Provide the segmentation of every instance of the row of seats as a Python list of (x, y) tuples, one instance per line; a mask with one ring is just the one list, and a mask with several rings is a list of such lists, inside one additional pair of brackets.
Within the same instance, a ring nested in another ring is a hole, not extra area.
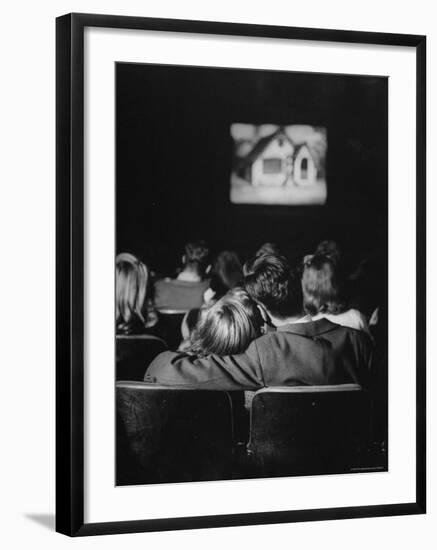
[(147, 365), (160, 353), (168, 349), (177, 349), (181, 341), (181, 327), (182, 321), (186, 312), (173, 311), (168, 310), (164, 311), (158, 311), (159, 323), (161, 337), (147, 334), (141, 335), (116, 335), (116, 357), (117, 371), (116, 376), (117, 380), (143, 380)]
[(132, 336), (116, 335), (116, 379), (120, 380), (143, 381), (147, 367), (158, 354), (168, 349), (167, 342), (161, 338), (150, 335), (138, 335)]
[(386, 468), (386, 453), (373, 452), (371, 401), (369, 393), (357, 385), (289, 387), (266, 388), (255, 392), (251, 401), (249, 439), (243, 442), (239, 439), (235, 407), (241, 392), (201, 391), (184, 387), (167, 387), (132, 381), (118, 381), (116, 385), (117, 403), (117, 461), (116, 476), (118, 485), (246, 478), (327, 473), (339, 473)]

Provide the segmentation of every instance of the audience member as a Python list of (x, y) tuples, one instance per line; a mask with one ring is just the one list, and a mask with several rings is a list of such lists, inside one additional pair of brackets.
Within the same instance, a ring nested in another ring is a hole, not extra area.
[(269, 255), (273, 254), (274, 255), (280, 255), (280, 250), (278, 245), (274, 243), (268, 242), (266, 242), (259, 248), (255, 254), (255, 258), (256, 257), (262, 256), (267, 254)]
[(157, 316), (148, 297), (149, 281), (148, 271), (146, 265), (140, 261), (134, 256), (128, 253), (121, 253), (116, 258), (116, 301), (115, 305), (116, 315), (116, 328), (117, 334), (141, 334), (151, 332), (151, 330), (157, 323)]
[(387, 254), (384, 249), (376, 248), (359, 262), (358, 266), (353, 270), (349, 277), (348, 283), (350, 288), (351, 300), (352, 304), (366, 315), (370, 322), (372, 315), (378, 307), (386, 307), (386, 303), (387, 297), (386, 292), (386, 288), (388, 277), (387, 264), (385, 260)]
[(191, 339), (191, 344), (186, 351), (201, 356), (212, 354), (223, 355), (229, 355), (243, 352), (253, 340), (262, 334), (264, 322), (259, 309), (256, 304), (242, 288), (235, 288), (229, 292), (209, 307), (204, 309), (201, 313)]
[(217, 300), (226, 294), (230, 290), (241, 284), (243, 277), (243, 271), (242, 266), (237, 254), (232, 251), (223, 251), (218, 255), (211, 272), (210, 285), (204, 295), (204, 300), (206, 304), (214, 300)]
[(246, 262), (244, 269), (245, 276), (244, 286), (249, 295), (261, 306), (266, 322), (270, 325), (276, 327), (286, 323), (305, 322), (311, 320), (303, 314), (301, 285), (298, 277), (290, 267), (285, 257), (273, 254), (264, 254)]
[(347, 303), (344, 290), (344, 283), (338, 273), (338, 268), (335, 262), (328, 255), (316, 254), (305, 261), (302, 277), (302, 286), (304, 305), (304, 310), (315, 320), (325, 318), (340, 325), (370, 333), (366, 318), (358, 309), (349, 309)]
[[(308, 385), (354, 383), (367, 384), (372, 353), (372, 344), (367, 334), (333, 323), (324, 317), (313, 322), (301, 318), (302, 306), (301, 286), (298, 278), (292, 273), (286, 260), (280, 256), (264, 255), (250, 262), (250, 269), (245, 280), (245, 287), (248, 293), (259, 305), (264, 314), (277, 329), (255, 339), (243, 353), (228, 355), (210, 354), (203, 356), (177, 352), (163, 352), (152, 362), (146, 373), (145, 380), (152, 383), (188, 385), (203, 388), (226, 390), (249, 390), (267, 386), (284, 385)], [(205, 338), (214, 339), (209, 333)]]
[(315, 251), (315, 255), (324, 255), (328, 257), (334, 264), (338, 265), (342, 258), (342, 253), (340, 247), (336, 241), (330, 240), (322, 240), (317, 246)]
[(199, 308), (203, 302), (203, 294), (209, 286), (209, 281), (206, 277), (210, 268), (209, 263), (209, 250), (203, 242), (192, 242), (185, 245), (185, 252), (182, 258), (182, 269), (176, 279), (167, 278), (156, 281), (155, 286), (155, 307), (160, 311), (184, 312), (194, 308)]
[(342, 256), (341, 250), (337, 242), (330, 240), (323, 240), (318, 244), (314, 253), (305, 255), (302, 263), (304, 264), (308, 262), (316, 255), (323, 255), (328, 257), (336, 266), (340, 267)]

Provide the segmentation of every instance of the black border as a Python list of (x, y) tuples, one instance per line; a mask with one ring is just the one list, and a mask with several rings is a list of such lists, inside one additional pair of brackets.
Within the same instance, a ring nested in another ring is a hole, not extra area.
[[(87, 14), (67, 14), (56, 19), (56, 209), (57, 234), (56, 239), (56, 456), (56, 531), (71, 536), (77, 536), (249, 525), (417, 514), (426, 513), (426, 215), (426, 36), (229, 23)], [(371, 44), (416, 48), (416, 112), (417, 118), (416, 141), (417, 166), (416, 171), (416, 255), (417, 297), (416, 316), (417, 325), (416, 344), (416, 501), (408, 503), (308, 510), (286, 511), (99, 523), (84, 524), (84, 470), (83, 457), (84, 385), (83, 340), (84, 318), (84, 183), (83, 178), (84, 148), (84, 76), (84, 27), (99, 27), (242, 36)]]

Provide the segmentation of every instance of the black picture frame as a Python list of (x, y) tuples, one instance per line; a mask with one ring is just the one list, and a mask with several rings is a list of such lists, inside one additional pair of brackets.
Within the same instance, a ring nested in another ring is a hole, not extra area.
[[(425, 373), (426, 347), (426, 188), (426, 36), (227, 23), (86, 14), (68, 14), (56, 19), (56, 129), (57, 137), (56, 160), (57, 253), (56, 324), (56, 530), (70, 536), (76, 536), (232, 526), (417, 514), (426, 513), (426, 377)], [(170, 518), (101, 523), (84, 523), (84, 226), (84, 27), (98, 27), (253, 37), (383, 45), (415, 48), (417, 65), (416, 80), (416, 180), (417, 214), (416, 237), (416, 327), (416, 500), (412, 502), (394, 504), (320, 509)]]

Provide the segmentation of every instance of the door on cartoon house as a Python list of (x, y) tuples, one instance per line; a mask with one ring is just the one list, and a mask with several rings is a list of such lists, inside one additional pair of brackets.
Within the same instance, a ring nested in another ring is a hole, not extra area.
[(284, 163), (285, 167), (284, 172), (285, 174), (284, 185), (291, 184), (293, 183), (293, 155), (289, 155), (285, 158)]

